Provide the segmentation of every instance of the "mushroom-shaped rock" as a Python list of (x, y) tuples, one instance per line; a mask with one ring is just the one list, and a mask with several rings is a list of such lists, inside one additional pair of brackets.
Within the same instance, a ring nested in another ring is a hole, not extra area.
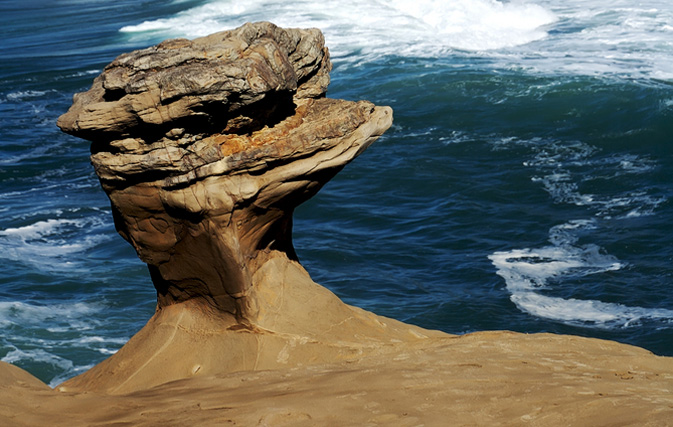
[(216, 308), (235, 315), (240, 322), (253, 321), (256, 311), (252, 278), (257, 266), (276, 249), (295, 259), (291, 241), (291, 217), (294, 207), (311, 196), (332, 176), (391, 125), (391, 110), (363, 102), (355, 103), (324, 98), (331, 66), (320, 30), (286, 30), (269, 23), (257, 23), (191, 41), (170, 40), (153, 47), (122, 55), (105, 68), (88, 92), (76, 95), (74, 105), (57, 122), (63, 131), (92, 141), (92, 163), (112, 203), (117, 230), (135, 247), (141, 259), (148, 264), (159, 295), (159, 307), (196, 298)]
[(301, 364), (355, 356), (378, 343), (425, 337), (424, 331), (347, 306), (327, 290), (314, 283), (298, 263), (291, 239), (293, 209), (311, 196), (391, 125), (392, 110), (363, 101), (355, 102), (325, 98), (331, 65), (321, 32), (316, 29), (283, 29), (269, 23), (257, 23), (193, 40), (170, 40), (149, 48), (122, 55), (105, 68), (88, 92), (76, 95), (71, 109), (57, 121), (63, 131), (90, 140), (93, 166), (111, 202), (116, 228), (148, 265), (158, 296), (157, 314), (120, 352), (90, 371), (65, 383), (64, 388), (100, 389), (118, 393), (139, 389), (196, 373), (269, 368), (290, 363)]

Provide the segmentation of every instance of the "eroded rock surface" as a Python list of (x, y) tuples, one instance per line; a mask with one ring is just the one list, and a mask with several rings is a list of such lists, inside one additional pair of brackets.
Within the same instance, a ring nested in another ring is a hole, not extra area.
[(158, 293), (159, 307), (198, 298), (217, 309), (234, 315), (241, 324), (254, 324), (258, 309), (252, 277), (257, 268), (278, 251), (295, 260), (291, 239), (292, 209), (315, 193), (327, 180), (391, 126), (392, 110), (365, 102), (351, 102), (325, 98), (331, 65), (322, 34), (316, 29), (281, 29), (270, 23), (257, 23), (193, 40), (170, 40), (153, 47), (122, 55), (107, 66), (88, 92), (76, 95), (72, 107), (57, 123), (66, 132), (92, 141), (92, 162), (104, 188), (111, 200), (118, 232), (136, 248), (141, 259), (148, 264)]

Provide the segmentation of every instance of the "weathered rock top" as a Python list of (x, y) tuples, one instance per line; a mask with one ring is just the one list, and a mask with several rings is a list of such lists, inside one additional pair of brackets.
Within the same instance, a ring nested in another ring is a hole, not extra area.
[(63, 131), (92, 141), (92, 162), (103, 184), (128, 186), (141, 181), (163, 180), (163, 187), (184, 185), (207, 176), (235, 173), (245, 170), (257, 170), (270, 162), (299, 157), (330, 147), (367, 122), (380, 122), (377, 134), (383, 132), (383, 123), (392, 120), (390, 110), (378, 109), (366, 102), (356, 103), (324, 99), (332, 66), (322, 33), (316, 29), (283, 29), (262, 21), (190, 41), (185, 39), (169, 40), (152, 47), (121, 55), (105, 68), (102, 74), (95, 79), (89, 91), (75, 95), (72, 107), (57, 122)]
[[(191, 41), (184, 39), (167, 40), (155, 46), (121, 55), (105, 68), (89, 91), (76, 95), (72, 108), (59, 119), (58, 125), (66, 132), (94, 141), (125, 137), (158, 138), (167, 133), (173, 138), (187, 134), (195, 135), (215, 131), (230, 133), (248, 132), (263, 127), (277, 109), (289, 108), (292, 99), (315, 98), (324, 95), (328, 85), (331, 65), (322, 34), (318, 29), (283, 29), (267, 22), (243, 25), (234, 30), (217, 33)], [(287, 111), (278, 111), (281, 118)]]

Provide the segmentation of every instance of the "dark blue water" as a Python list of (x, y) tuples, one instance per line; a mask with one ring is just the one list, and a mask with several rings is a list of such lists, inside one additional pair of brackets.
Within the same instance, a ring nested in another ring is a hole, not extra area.
[[(287, 3), (255, 0), (242, 5), (227, 1), (0, 1), (0, 171), (0, 359), (21, 366), (53, 385), (84, 370), (118, 350), (154, 312), (155, 296), (145, 265), (115, 232), (107, 200), (89, 164), (87, 142), (60, 133), (54, 122), (70, 106), (72, 94), (88, 89), (92, 79), (118, 54), (176, 36), (194, 36), (239, 25), (247, 20), (269, 19), (286, 26), (318, 26), (324, 30), (335, 61), (329, 97), (368, 100), (394, 108), (394, 127), (296, 212), (295, 244), (301, 260), (316, 281), (330, 288), (347, 302), (390, 317), (455, 334), (490, 329), (567, 333), (611, 339), (642, 346), (662, 355), (673, 355), (673, 204), (673, 77), (670, 73), (673, 47), (672, 7), (658, 0), (636, 7), (599, 1), (572, 1), (562, 7), (543, 0), (521, 4), (480, 0), (445, 3), (432, 1), (328, 2), (318, 7), (309, 2)], [(454, 8), (463, 8), (462, 21), (452, 21)], [(483, 24), (484, 14), (503, 26)]]

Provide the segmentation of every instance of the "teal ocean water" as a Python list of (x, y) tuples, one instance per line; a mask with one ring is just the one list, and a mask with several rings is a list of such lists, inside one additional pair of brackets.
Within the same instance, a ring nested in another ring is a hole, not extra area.
[(544, 331), (610, 339), (641, 346), (661, 355), (673, 355), (673, 7), (668, 0), (569, 0), (560, 5), (550, 0), (357, 1), (200, 1), (0, 0), (0, 312), (0, 360), (17, 364), (53, 386), (115, 353), (153, 314), (156, 297), (146, 268), (114, 230), (108, 202), (89, 164), (87, 142), (60, 133), (54, 122), (69, 107), (73, 93), (86, 90), (103, 67), (121, 53), (174, 37), (194, 37), (264, 19), (286, 27), (321, 27), (335, 62), (329, 96), (393, 106), (396, 121), (389, 131), (296, 213), (294, 238), (299, 257), (313, 277), (349, 303), (417, 325), (460, 334), (479, 330), (504, 329), (531, 333)]

